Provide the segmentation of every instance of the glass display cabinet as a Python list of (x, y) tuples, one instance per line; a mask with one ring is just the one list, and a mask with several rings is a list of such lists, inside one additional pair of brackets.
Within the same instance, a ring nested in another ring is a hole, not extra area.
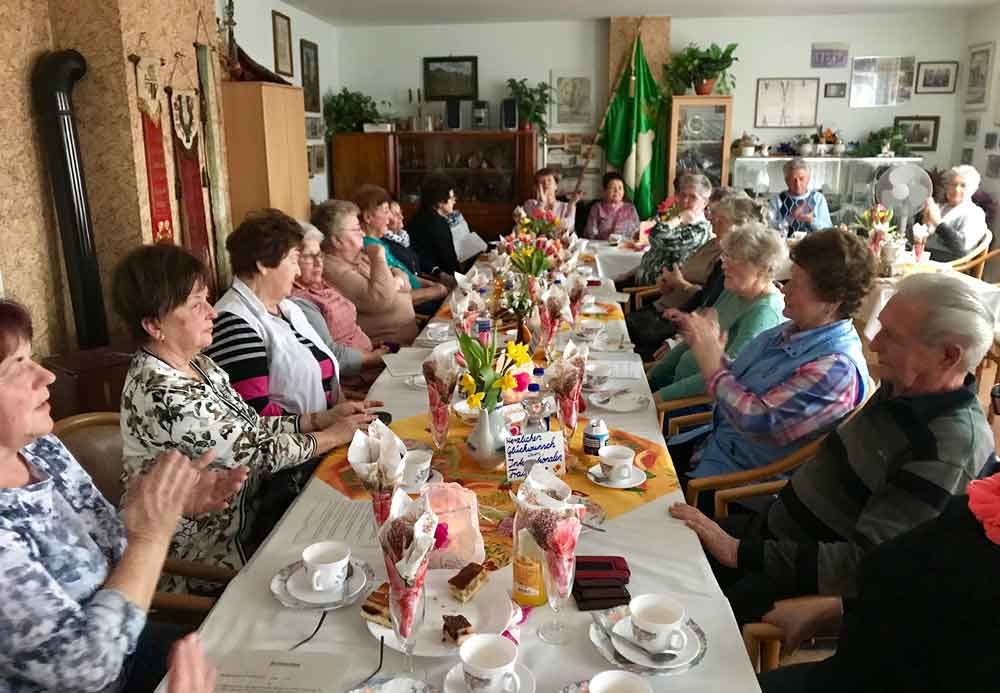
[(668, 195), (675, 194), (673, 182), (679, 170), (696, 169), (706, 175), (714, 186), (724, 185), (728, 182), (732, 116), (732, 96), (673, 96), (668, 155)]

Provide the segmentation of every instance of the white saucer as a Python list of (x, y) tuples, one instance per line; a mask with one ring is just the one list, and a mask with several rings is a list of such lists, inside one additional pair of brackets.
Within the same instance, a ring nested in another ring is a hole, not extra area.
[[(688, 641), (676, 658), (664, 663), (656, 663), (641, 649), (624, 643), (618, 639), (611, 640), (613, 646), (616, 651), (631, 662), (653, 669), (672, 669), (688, 665), (698, 654), (700, 649), (698, 636), (685, 624), (681, 628), (685, 634)], [(620, 636), (631, 639), (632, 637), (631, 616), (626, 616), (615, 624), (613, 631)]]
[[(312, 597), (310, 601), (293, 595), (289, 588), (289, 582), (303, 580), (303, 576), (296, 577), (296, 573), (302, 573), (303, 563), (300, 559), (279, 570), (272, 578), (269, 585), (271, 593), (277, 601), (289, 609), (322, 611), (338, 609), (353, 603), (366, 594), (375, 581), (375, 572), (366, 561), (352, 558), (353, 575), (348, 582), (348, 589), (342, 600), (340, 590), (323, 593), (316, 592), (302, 583), (298, 593)], [(322, 600), (316, 599), (322, 594)]]
[(598, 464), (587, 470), (588, 479), (599, 486), (615, 489), (627, 489), (639, 486), (647, 480), (645, 472), (633, 465), (630, 478), (622, 481), (614, 481), (605, 479), (601, 473), (600, 465)]
[(390, 677), (380, 677), (365, 683), (361, 688), (354, 689), (349, 693), (441, 693), (438, 688), (426, 682), (407, 678), (400, 678), (394, 675)]
[(347, 581), (346, 588), (342, 590), (338, 588), (320, 591), (313, 590), (306, 578), (306, 570), (304, 565), (290, 575), (285, 585), (289, 594), (300, 601), (315, 605), (330, 604), (341, 602), (348, 602), (364, 588), (367, 581), (365, 573), (356, 560), (352, 560), (354, 567), (353, 573)]
[(403, 380), (406, 386), (411, 389), (421, 391), (426, 391), (427, 387), (425, 376), (421, 374), (408, 376)]
[(583, 307), (580, 311), (580, 314), (585, 315), (603, 316), (607, 313), (606, 309), (595, 304)]
[(626, 392), (615, 396), (606, 401), (601, 398), (601, 392), (595, 392), (587, 396), (587, 401), (594, 406), (608, 411), (624, 413), (638, 411), (646, 407), (649, 401), (648, 397), (644, 395)]
[[(443, 693), (469, 693), (469, 689), (465, 684), (463, 675), (461, 661), (448, 671), (444, 680), (443, 689)], [(519, 693), (535, 693), (536, 685), (533, 675), (527, 667), (520, 663), (516, 663), (515, 670), (520, 680), (520, 684)]]
[(431, 469), (427, 480), (422, 483), (411, 486), (399, 485), (400, 489), (409, 494), (418, 494), (427, 484), (434, 483), (438, 483), (443, 481), (443, 476), (438, 470)]

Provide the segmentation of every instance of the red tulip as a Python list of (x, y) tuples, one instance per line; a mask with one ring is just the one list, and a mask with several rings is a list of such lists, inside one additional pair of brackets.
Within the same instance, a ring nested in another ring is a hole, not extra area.
[(531, 381), (531, 375), (526, 372), (520, 372), (513, 375), (517, 384), (515, 388), (515, 392), (521, 392), (526, 390)]

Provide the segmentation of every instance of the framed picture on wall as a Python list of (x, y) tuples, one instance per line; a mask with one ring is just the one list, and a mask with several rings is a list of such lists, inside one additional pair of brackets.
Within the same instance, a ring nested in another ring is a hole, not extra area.
[(970, 142), (975, 142), (978, 136), (980, 122), (978, 118), (966, 118), (964, 128), (964, 133), (965, 141)]
[(302, 83), (304, 103), (305, 112), (321, 112), (321, 107), (318, 56), (318, 44), (300, 38), (300, 67), (302, 75)]
[(290, 77), (294, 75), (290, 18), (288, 16), (276, 11), (271, 11), (274, 57), (274, 68), (276, 73)]
[(847, 94), (847, 82), (829, 82), (824, 85), (824, 98), (845, 98)]
[(963, 148), (961, 155), (961, 164), (966, 165), (973, 165), (974, 159), (974, 148)]
[(306, 139), (323, 139), (325, 130), (322, 116), (306, 116), (305, 119)]
[(817, 126), (816, 120), (820, 79), (816, 78), (762, 78), (757, 80), (757, 89), (755, 109), (755, 128), (804, 128)]
[(955, 93), (957, 85), (957, 78), (959, 66), (958, 61), (936, 61), (932, 62), (918, 62), (915, 91), (919, 94), (946, 94)]
[(996, 179), (1000, 178), (1000, 155), (987, 155), (987, 161), (986, 172), (985, 174), (987, 178)]
[(453, 98), (464, 100), (478, 100), (478, 58), (473, 56), (423, 58), (423, 93), (425, 101), (441, 101)]
[(937, 147), (938, 135), (940, 124), (940, 116), (895, 116), (894, 125), (902, 130), (906, 144), (913, 151), (935, 151)]
[(915, 57), (911, 56), (890, 57), (878, 56), (856, 57), (852, 63), (850, 94), (850, 108), (861, 108), (891, 106), (909, 102), (912, 95), (915, 77)]
[(570, 131), (577, 130), (593, 130), (594, 110), (593, 77), (586, 75), (586, 70), (570, 69), (560, 70), (554, 69), (550, 71), (550, 82), (554, 91), (549, 123), (553, 129)]
[(989, 150), (990, 149), (994, 149), (997, 147), (998, 139), (998, 132), (990, 132), (985, 135), (985, 148)]
[(969, 46), (966, 88), (963, 101), (964, 110), (970, 111), (977, 110), (984, 110), (989, 102), (989, 93), (993, 66), (994, 42), (986, 42)]

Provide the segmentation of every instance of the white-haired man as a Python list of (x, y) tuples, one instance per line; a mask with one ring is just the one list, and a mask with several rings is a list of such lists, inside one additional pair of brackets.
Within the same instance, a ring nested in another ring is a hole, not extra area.
[(761, 618), (777, 599), (813, 594), (852, 597), (856, 594), (857, 566), (863, 556), (883, 542), (937, 516), (953, 495), (961, 494), (982, 469), (994, 448), (993, 435), (976, 397), (974, 378), (969, 374), (993, 343), (994, 319), (967, 283), (955, 276), (922, 274), (902, 279), (895, 294), (880, 314), (881, 330), (871, 344), (878, 355), (882, 386), (858, 414), (826, 437), (814, 460), (799, 468), (766, 511), (753, 517), (735, 516), (717, 524), (690, 506), (676, 503), (669, 513), (687, 523), (699, 536), (740, 624)]
[(933, 198), (929, 198), (922, 213), (922, 223), (927, 226), (930, 234), (925, 247), (932, 252), (935, 260), (947, 262), (965, 255), (981, 242), (987, 231), (985, 212), (971, 200), (979, 188), (981, 177), (977, 170), (968, 164), (950, 168), (943, 176), (945, 191), (945, 205), (939, 207)]
[(795, 158), (784, 165), (783, 172), (787, 190), (780, 193), (773, 198), (770, 204), (771, 223), (777, 226), (787, 225), (787, 233), (814, 231), (832, 227), (828, 204), (822, 192), (810, 189), (810, 174), (806, 162), (800, 158)]

